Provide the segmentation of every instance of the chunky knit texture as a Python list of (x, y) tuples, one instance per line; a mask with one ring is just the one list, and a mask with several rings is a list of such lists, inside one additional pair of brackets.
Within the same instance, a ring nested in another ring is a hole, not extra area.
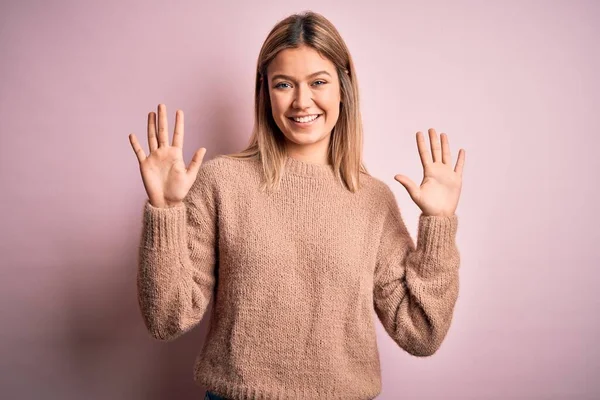
[(154, 338), (165, 341), (173, 340), (198, 324), (213, 299), (210, 327), (204, 344), (195, 361), (194, 374), (196, 382), (213, 392), (230, 399), (374, 399), (381, 391), (380, 365), (375, 326), (378, 317), (386, 331), (401, 348), (414, 356), (429, 356), (439, 348), (449, 329), (459, 289), (459, 253), (455, 243), (458, 216), (440, 217), (420, 215), (416, 245), (410, 237), (391, 189), (380, 179), (361, 173), (362, 188), (354, 195), (339, 184), (330, 165), (311, 164), (288, 156), (280, 190), (271, 194), (259, 192), (261, 170), (259, 160), (240, 160), (220, 156), (204, 162), (183, 205), (170, 208), (155, 208), (147, 200), (144, 207), (138, 274), (138, 299), (146, 327)]

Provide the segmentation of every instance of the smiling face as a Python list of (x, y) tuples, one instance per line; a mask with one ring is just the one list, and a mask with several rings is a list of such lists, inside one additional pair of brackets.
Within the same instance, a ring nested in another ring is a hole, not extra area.
[[(326, 163), (328, 146), (331, 132), (339, 118), (340, 96), (340, 89), (339, 78), (334, 64), (329, 60), (323, 57), (314, 49), (304, 45), (297, 48), (281, 50), (267, 68), (272, 115), (277, 125), (286, 138), (286, 147), (289, 153), (298, 155), (304, 160), (322, 163)], [(293, 117), (309, 116), (298, 121), (294, 121)]]

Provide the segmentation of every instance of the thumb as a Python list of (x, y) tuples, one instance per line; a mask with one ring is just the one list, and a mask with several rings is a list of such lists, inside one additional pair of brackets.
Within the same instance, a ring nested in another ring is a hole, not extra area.
[(397, 174), (399, 175), (395, 175), (394, 179), (404, 186), (407, 191), (412, 198), (416, 198), (417, 189), (418, 189), (416, 185), (412, 180), (407, 177), (403, 175)]
[(197, 175), (203, 160), (206, 150), (205, 148), (201, 148), (197, 150), (192, 159), (187, 170), (188, 174), (190, 174), (195, 178)]

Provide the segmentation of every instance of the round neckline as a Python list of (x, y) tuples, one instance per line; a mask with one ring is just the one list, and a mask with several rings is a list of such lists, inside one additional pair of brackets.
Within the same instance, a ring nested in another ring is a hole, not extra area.
[(286, 155), (285, 168), (286, 171), (293, 174), (303, 176), (319, 178), (324, 178), (334, 176), (333, 165), (329, 164), (322, 164), (312, 163), (300, 160), (292, 157), (288, 154)]

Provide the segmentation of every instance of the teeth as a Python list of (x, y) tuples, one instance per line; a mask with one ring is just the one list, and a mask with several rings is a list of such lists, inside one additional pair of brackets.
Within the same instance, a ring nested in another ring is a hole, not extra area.
[(314, 116), (310, 116), (298, 118), (292, 118), (297, 122), (308, 122), (312, 121), (317, 118), (318, 115), (312, 115)]

